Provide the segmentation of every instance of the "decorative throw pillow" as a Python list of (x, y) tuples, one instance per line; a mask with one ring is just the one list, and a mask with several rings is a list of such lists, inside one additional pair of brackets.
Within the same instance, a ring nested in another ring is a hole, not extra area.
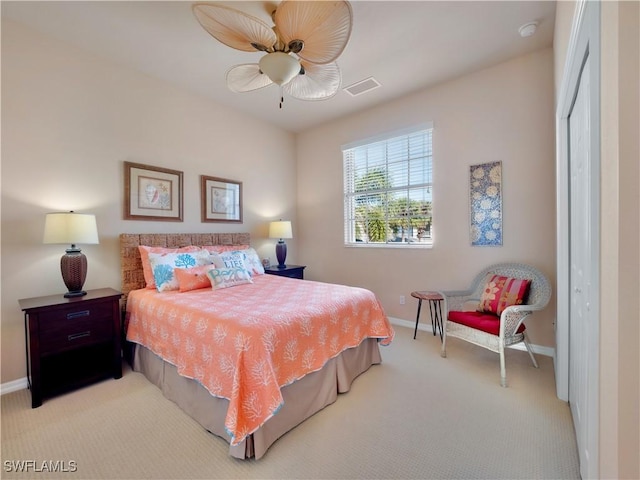
[(211, 256), (213, 263), (219, 268), (245, 268), (252, 275), (260, 275), (265, 273), (264, 268), (255, 249), (250, 247), (242, 250), (233, 250), (216, 253), (212, 253)]
[(525, 301), (529, 291), (531, 280), (513, 278), (497, 275), (488, 275), (478, 308), (479, 312), (492, 313), (499, 316), (509, 306), (522, 304)]
[(194, 246), (189, 246), (177, 248), (156, 247), (148, 246), (139, 246), (138, 249), (140, 254), (146, 286), (148, 288), (156, 288), (153, 272), (149, 260), (149, 253), (173, 253), (192, 252), (201, 250), (200, 247)]
[(222, 289), (239, 285), (253, 283), (249, 272), (243, 268), (215, 268), (207, 271), (207, 276), (209, 277), (213, 290)]
[(237, 250), (242, 250), (250, 248), (250, 245), (209, 245), (205, 246), (200, 247), (212, 253), (220, 253)]
[(241, 268), (246, 269), (245, 260), (245, 255), (243, 251), (236, 250), (219, 253), (215, 253), (211, 254), (210, 258), (217, 268)]
[(211, 288), (211, 283), (209, 277), (207, 276), (207, 272), (212, 269), (217, 268), (212, 264), (189, 268), (175, 268), (174, 271), (179, 287), (179, 291), (183, 292), (205, 288)]
[(154, 277), (156, 287), (159, 292), (179, 289), (179, 285), (176, 277), (174, 273), (174, 269), (181, 269), (211, 264), (209, 253), (202, 250), (193, 252), (173, 253), (163, 253), (165, 254), (153, 253), (149, 253), (149, 259)]
[(260, 275), (265, 274), (264, 267), (255, 249), (253, 248), (249, 248), (241, 251), (245, 254), (244, 260), (245, 266), (249, 272), (253, 275)]

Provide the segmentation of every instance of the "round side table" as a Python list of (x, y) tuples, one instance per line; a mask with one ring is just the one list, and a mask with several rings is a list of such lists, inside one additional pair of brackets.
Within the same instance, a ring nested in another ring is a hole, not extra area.
[(413, 291), (410, 296), (418, 299), (418, 306), (416, 318), (416, 323), (414, 333), (414, 339), (416, 338), (422, 303), (423, 300), (427, 300), (429, 303), (430, 316), (431, 318), (433, 335), (435, 336), (437, 331), (439, 331), (441, 341), (442, 341), (443, 331), (443, 321), (442, 317), (441, 304), (444, 299), (439, 293), (432, 291)]

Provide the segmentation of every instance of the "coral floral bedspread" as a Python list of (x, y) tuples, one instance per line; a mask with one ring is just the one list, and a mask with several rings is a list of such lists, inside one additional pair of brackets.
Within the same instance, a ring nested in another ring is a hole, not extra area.
[(307, 374), (321, 369), (327, 361), (348, 348), (358, 346), (365, 338), (380, 338), (382, 344), (391, 343), (394, 332), (379, 302), (373, 293), (365, 289), (268, 275), (254, 276), (252, 283), (219, 290), (203, 289), (182, 293), (171, 291), (159, 293), (154, 289), (134, 290), (129, 295), (127, 305), (129, 319), (127, 340), (143, 345), (165, 360), (176, 366), (181, 375), (197, 380), (213, 395), (230, 400), (225, 422), (233, 446), (240, 443), (277, 412), (283, 402), (280, 389)]

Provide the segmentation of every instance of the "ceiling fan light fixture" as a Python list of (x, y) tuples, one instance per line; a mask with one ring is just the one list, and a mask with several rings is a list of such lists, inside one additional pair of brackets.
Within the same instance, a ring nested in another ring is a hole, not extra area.
[(298, 60), (290, 55), (283, 52), (275, 51), (277, 52), (269, 53), (261, 58), (259, 62), (259, 67), (261, 71), (269, 77), (271, 81), (281, 86), (287, 83), (300, 73), (300, 64)]
[(350, 4), (347, 0), (314, 1), (280, 0), (272, 14), (272, 26), (259, 18), (226, 5), (233, 2), (201, 2), (194, 4), (192, 8), (197, 20), (206, 31), (218, 41), (237, 50), (249, 52), (261, 51), (266, 53), (257, 63), (236, 65), (227, 72), (226, 79), (228, 88), (234, 92), (250, 92), (276, 83), (280, 88), (280, 105), (281, 109), (285, 93), (299, 100), (324, 100), (335, 96), (341, 86), (341, 74), (336, 62), (348, 43), (353, 25), (353, 12)]

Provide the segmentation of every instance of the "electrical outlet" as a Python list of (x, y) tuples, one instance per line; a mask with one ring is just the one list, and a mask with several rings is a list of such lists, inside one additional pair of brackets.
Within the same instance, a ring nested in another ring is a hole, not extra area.
[(405, 304), (405, 297), (404, 295), (400, 295), (400, 304), (403, 305)]

